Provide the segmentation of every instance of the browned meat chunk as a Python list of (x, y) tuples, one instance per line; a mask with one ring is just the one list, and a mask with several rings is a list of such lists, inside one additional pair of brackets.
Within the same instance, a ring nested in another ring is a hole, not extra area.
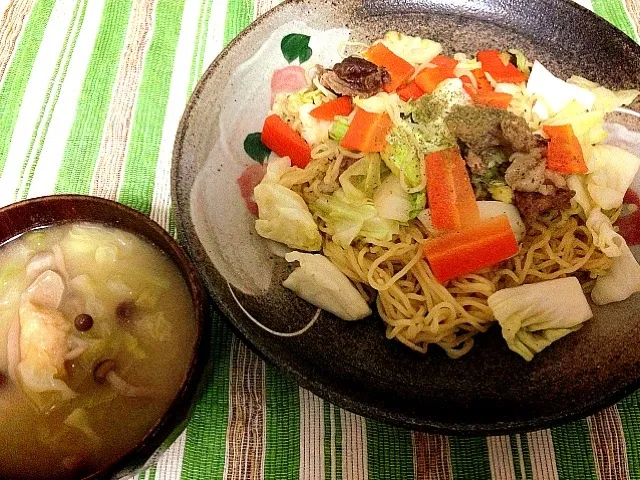
[(502, 133), (506, 143), (512, 147), (516, 152), (528, 152), (539, 146), (540, 139), (542, 138), (534, 136), (524, 118), (509, 113), (500, 123)]
[(455, 106), (446, 119), (446, 124), (451, 133), (457, 138), (466, 144), (472, 151), (481, 156), (482, 152), (492, 147), (500, 146), (504, 144), (504, 139), (501, 130), (501, 121), (505, 118), (506, 112), (498, 109), (468, 106)]
[(339, 95), (356, 96), (363, 98), (367, 98), (383, 91), (383, 85), (390, 81), (390, 75), (384, 67), (379, 67), (372, 63), (362, 58), (351, 56), (344, 59), (342, 62), (335, 64), (332, 70), (327, 70), (319, 69), (319, 80), (322, 85)]
[(570, 208), (570, 200), (575, 195), (574, 191), (566, 189), (558, 189), (554, 195), (545, 195), (535, 192), (522, 192), (516, 191), (514, 195), (514, 202), (519, 211), (527, 218), (531, 218), (535, 217), (539, 214), (552, 210), (564, 210)]
[(466, 157), (466, 162), (469, 167), (470, 171), (474, 174), (479, 175), (483, 175), (487, 172), (487, 168), (483, 161), (483, 159), (472, 151), (469, 150)]
[(510, 158), (510, 164), (505, 173), (505, 182), (514, 190), (524, 192), (536, 192), (543, 184), (545, 180), (546, 161), (545, 160), (526, 153), (514, 153)]

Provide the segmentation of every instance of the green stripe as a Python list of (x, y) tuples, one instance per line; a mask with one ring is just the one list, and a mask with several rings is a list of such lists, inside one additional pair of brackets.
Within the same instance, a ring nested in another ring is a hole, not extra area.
[(328, 402), (323, 400), (324, 434), (324, 448), (325, 480), (332, 480), (331, 465), (331, 420), (330, 407)]
[(371, 480), (383, 480), (408, 479), (413, 478), (414, 473), (412, 435), (409, 430), (393, 427), (375, 420), (368, 419), (366, 423), (367, 435), (368, 471)]
[(461, 438), (457, 437), (449, 437), (450, 451), (450, 458), (454, 480), (467, 480), (490, 479), (491, 475), (487, 443), (484, 437)]
[(6, 162), (12, 136), (14, 131), (24, 94), (43, 35), (54, 5), (55, 0), (39, 0), (34, 6), (12, 61), (5, 75), (5, 80), (0, 92), (0, 174)]
[(187, 429), (182, 472), (182, 478), (188, 480), (204, 478), (209, 479), (219, 479), (223, 476), (225, 461), (226, 443), (229, 409), (229, 375), (231, 334), (225, 324), (221, 314), (217, 311), (212, 315), (213, 326), (211, 352), (212, 364), (202, 397), (195, 407)]
[[(55, 70), (50, 80), (48, 90), (37, 122), (33, 132), (31, 142), (28, 149), (23, 167), (23, 179), (26, 172), (27, 177), (26, 184), (20, 199), (26, 199), (36, 167), (39, 161), (40, 157), (49, 128), (66, 76), (68, 69), (85, 17), (87, 6), (87, 2), (82, 2), (82, 8), (77, 25), (74, 27), (80, 5), (79, 1), (75, 6), (60, 56), (56, 64)], [(28, 172), (24, 171), (31, 157), (40, 126), (49, 102), (51, 104), (49, 108), (49, 112), (40, 133), (40, 137), (39, 144)], [(60, 77), (52, 101), (50, 102), (51, 92), (53, 86), (59, 73)], [(17, 199), (18, 194), (22, 180), (16, 189), (15, 199)], [(75, 32), (69, 46), (69, 39), (75, 27)], [(61, 74), (59, 69), (64, 58)]]
[(253, 0), (229, 0), (226, 15), (224, 35), (224, 44), (225, 46), (243, 30), (253, 20), (254, 10), (254, 5)]
[(594, 12), (611, 23), (626, 34), (631, 38), (636, 41), (638, 40), (635, 33), (631, 22), (622, 2), (623, 0), (592, 0)]
[(636, 392), (625, 398), (617, 404), (618, 409), (621, 420), (623, 431), (626, 439), (626, 443), (629, 471), (634, 472), (640, 475), (640, 442), (638, 441), (640, 438), (640, 401), (639, 392)]
[(552, 435), (556, 459), (558, 475), (560, 479), (593, 479), (597, 478), (592, 450), (590, 440), (590, 436), (588, 426), (586, 420), (581, 420), (564, 426), (552, 429)]
[(88, 193), (90, 188), (95, 165), (101, 146), (103, 131), (112, 97), (112, 90), (116, 77), (127, 32), (132, 4), (132, 0), (107, 0), (102, 16), (101, 22), (76, 109), (76, 116), (68, 138), (55, 190), (56, 193)]
[(199, 48), (200, 43), (202, 34), (204, 17), (205, 5), (204, 0), (201, 1), (198, 19), (198, 23), (193, 51), (190, 76), (188, 85), (187, 98), (189, 98), (194, 88), (197, 77), (197, 68)]
[(175, 57), (183, 12), (184, 0), (158, 2), (155, 13), (155, 23), (153, 37), (147, 54), (138, 96), (136, 110), (131, 128), (129, 146), (119, 201), (128, 205), (146, 214), (150, 214), (158, 158)]
[(526, 434), (519, 434), (515, 437), (520, 440), (520, 443), (522, 451), (522, 460), (524, 464), (525, 475), (527, 479), (533, 479), (531, 460), (528, 443), (528, 438)]
[(277, 478), (283, 471), (291, 478), (297, 478), (300, 470), (300, 407), (299, 388), (294, 382), (285, 377), (272, 365), (266, 364), (265, 372), (266, 428), (264, 478), (268, 479)]
[(335, 457), (336, 480), (342, 480), (342, 433), (341, 416), (340, 414), (341, 410), (337, 407), (330, 405), (330, 415), (333, 411), (334, 427)]

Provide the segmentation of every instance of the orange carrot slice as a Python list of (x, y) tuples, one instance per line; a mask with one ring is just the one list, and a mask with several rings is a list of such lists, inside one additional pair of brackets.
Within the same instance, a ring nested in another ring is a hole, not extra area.
[(371, 46), (364, 54), (365, 58), (378, 66), (384, 67), (389, 73), (392, 80), (383, 86), (386, 92), (394, 92), (400, 86), (406, 83), (408, 79), (412, 76), (415, 70), (413, 66), (405, 60), (394, 53), (382, 43), (378, 42)]
[(335, 116), (348, 116), (351, 112), (353, 108), (351, 98), (347, 96), (342, 96), (338, 98), (322, 104), (310, 111), (310, 115), (319, 120), (333, 120)]
[(526, 76), (511, 63), (504, 64), (499, 52), (495, 50), (487, 50), (478, 52), (477, 57), (478, 61), (482, 64), (482, 68), (485, 72), (489, 73), (496, 82), (503, 83), (519, 83), (526, 80)]
[(425, 158), (427, 178), (427, 192), (432, 223), (437, 230), (459, 230), (475, 223), (479, 220), (479, 212), (472, 186), (463, 160), (457, 147), (451, 149), (438, 151), (428, 155)]
[(311, 148), (300, 135), (296, 132), (283, 120), (277, 114), (272, 114), (265, 119), (261, 136), (262, 143), (278, 155), (282, 157), (287, 156), (291, 159), (291, 164), (303, 168), (308, 164), (311, 158)]
[(408, 84), (399, 88), (397, 92), (400, 98), (405, 102), (411, 99), (416, 99), (420, 97), (426, 93), (419, 87), (415, 81), (413, 81)]
[(356, 107), (356, 113), (340, 145), (347, 149), (364, 152), (379, 152), (386, 146), (386, 136), (392, 123), (390, 117), (385, 113), (372, 113)]
[(570, 124), (554, 126), (547, 125), (543, 126), (543, 130), (550, 138), (547, 154), (547, 168), (563, 173), (587, 173), (588, 169), (585, 162), (581, 146)]
[(519, 248), (506, 213), (496, 217), (481, 221), (459, 232), (448, 233), (429, 240), (425, 243), (423, 252), (436, 279), (442, 283), (455, 278), (472, 273), (494, 265), (511, 257), (518, 253)]

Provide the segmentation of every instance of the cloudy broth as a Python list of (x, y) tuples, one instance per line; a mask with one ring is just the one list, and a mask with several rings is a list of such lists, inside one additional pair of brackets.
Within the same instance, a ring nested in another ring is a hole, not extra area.
[(177, 268), (165, 254), (141, 238), (122, 230), (95, 224), (76, 223), (45, 228), (27, 233), (0, 247), (0, 446), (0, 478), (31, 479), (77, 478), (107, 465), (137, 444), (164, 413), (180, 388), (192, 357), (196, 334), (193, 306), (187, 287)]

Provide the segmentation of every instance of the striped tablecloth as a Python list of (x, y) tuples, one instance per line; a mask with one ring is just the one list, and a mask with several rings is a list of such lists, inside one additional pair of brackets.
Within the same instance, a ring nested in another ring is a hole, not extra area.
[[(278, 2), (269, 0), (0, 0), (0, 206), (28, 197), (67, 192), (91, 194), (119, 200), (151, 216), (170, 231), (174, 229), (170, 213), (170, 165), (173, 140), (183, 108), (200, 75), (225, 45), (253, 19)], [(185, 479), (396, 479), (611, 479), (640, 478), (640, 397), (638, 393), (590, 418), (559, 428), (518, 435), (461, 439), (401, 430), (345, 412), (300, 388), (247, 350), (228, 330), (219, 316), (214, 316), (214, 368), (205, 393), (187, 429), (153, 467), (138, 478)], [(640, 0), (579, 0), (580, 4), (598, 13), (637, 41), (640, 18)]]

